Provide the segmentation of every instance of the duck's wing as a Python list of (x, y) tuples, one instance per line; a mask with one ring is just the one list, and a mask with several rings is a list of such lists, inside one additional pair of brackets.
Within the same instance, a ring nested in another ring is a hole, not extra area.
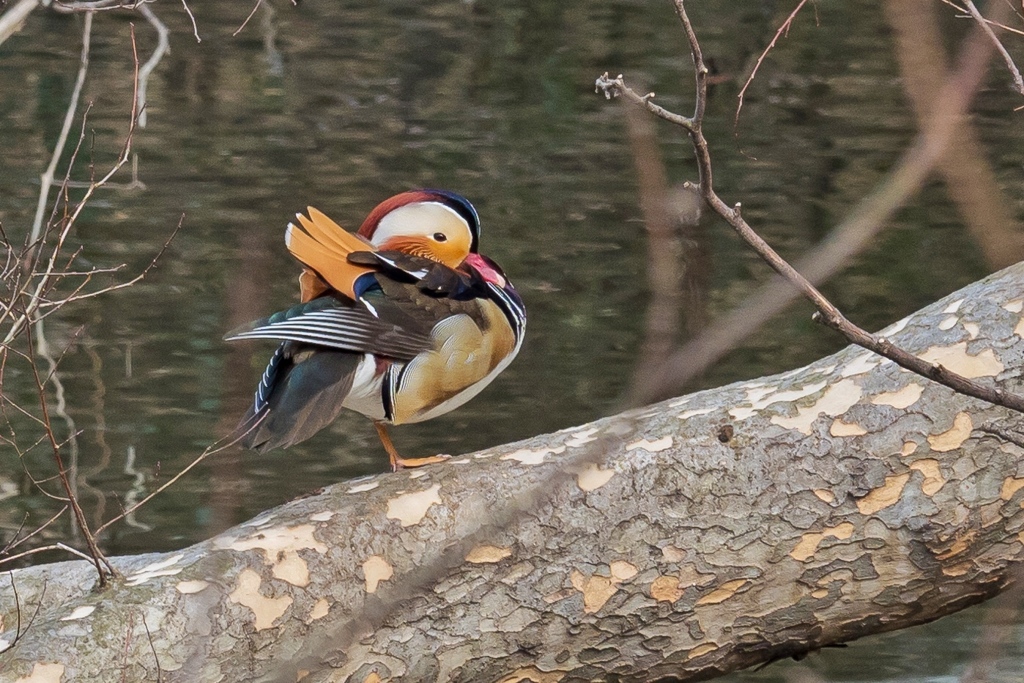
[[(231, 341), (249, 339), (270, 339), (299, 342), (320, 347), (355, 353), (370, 353), (399, 360), (407, 360), (432, 347), (430, 327), (409, 316), (396, 315), (392, 308), (381, 302), (370, 310), (362, 305), (328, 296), (324, 296), (248, 324), (229, 333), (224, 339)], [(380, 309), (391, 315), (380, 316)]]

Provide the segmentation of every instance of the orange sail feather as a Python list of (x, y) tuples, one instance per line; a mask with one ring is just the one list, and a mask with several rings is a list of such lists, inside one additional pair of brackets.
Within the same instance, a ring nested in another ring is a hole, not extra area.
[(290, 223), (286, 231), (285, 241), (288, 250), (307, 268), (300, 277), (301, 298), (304, 303), (323, 293), (330, 287), (350, 298), (355, 299), (354, 285), (357, 278), (366, 273), (371, 272), (371, 268), (350, 264), (347, 259), (348, 254), (359, 251), (374, 251), (373, 247), (359, 236), (348, 232), (324, 214), (313, 207), (307, 207), (308, 217), (302, 214), (295, 215), (300, 226)]

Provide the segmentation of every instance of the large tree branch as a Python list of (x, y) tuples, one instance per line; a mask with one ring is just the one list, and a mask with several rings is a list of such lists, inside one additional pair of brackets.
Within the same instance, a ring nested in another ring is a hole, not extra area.
[[(940, 617), (996, 594), (1010, 583), (1022, 552), (1024, 467), (1013, 435), (1018, 415), (931, 383), (865, 350), (852, 347), (799, 370), (692, 395), (549, 435), (454, 459), (442, 465), (337, 484), (180, 552), (113, 559), (126, 579), (101, 592), (87, 562), (70, 562), (10, 572), (0, 588), (6, 652), (0, 655), (0, 681), (15, 681), (34, 672), (43, 680), (156, 680), (158, 663), (162, 680), (465, 681), (693, 680)], [(882, 332), (906, 349), (991, 385), (1016, 391), (1024, 349), (1024, 266), (1018, 265), (960, 291)]]

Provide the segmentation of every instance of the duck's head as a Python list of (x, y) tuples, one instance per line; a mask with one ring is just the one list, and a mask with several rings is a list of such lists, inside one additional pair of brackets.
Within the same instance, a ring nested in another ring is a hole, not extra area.
[(444, 190), (423, 189), (401, 193), (382, 202), (370, 212), (358, 232), (379, 250), (394, 250), (435, 260), (451, 268), (459, 267), (469, 254), (478, 252), (480, 225), (478, 214), (470, 202), (458, 194)]

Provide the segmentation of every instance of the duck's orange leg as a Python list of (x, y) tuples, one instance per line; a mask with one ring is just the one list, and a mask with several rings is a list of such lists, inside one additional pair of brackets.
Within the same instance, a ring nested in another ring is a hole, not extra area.
[(387, 452), (389, 456), (392, 471), (398, 471), (399, 469), (420, 467), (426, 465), (442, 462), (450, 457), (446, 455), (437, 455), (420, 458), (408, 459), (403, 458), (399, 455), (386, 430), (385, 423), (377, 421), (373, 422), (382, 444)]

